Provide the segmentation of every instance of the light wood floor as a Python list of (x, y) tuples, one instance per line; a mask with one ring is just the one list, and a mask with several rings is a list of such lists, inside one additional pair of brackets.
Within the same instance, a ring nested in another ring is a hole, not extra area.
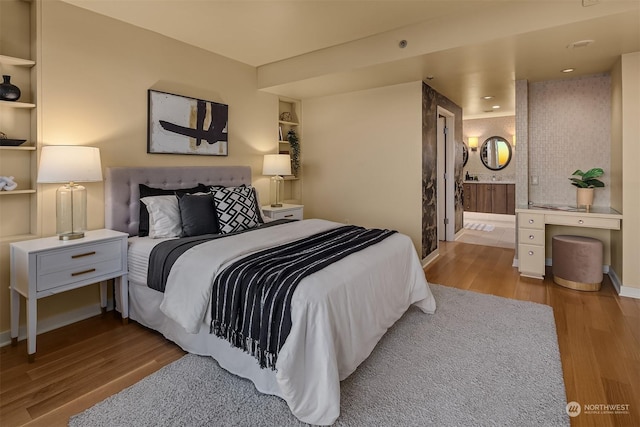
[[(640, 426), (640, 301), (617, 296), (607, 277), (599, 293), (586, 293), (568, 290), (555, 285), (550, 278), (544, 280), (520, 279), (515, 268), (511, 268), (514, 250), (453, 242), (441, 244), (440, 257), (425, 270), (429, 282), (500, 296), (550, 305), (554, 309), (568, 401), (596, 405), (630, 404), (628, 415), (606, 415), (583, 414), (571, 419), (572, 426)], [(99, 316), (38, 336), (38, 353), (35, 363), (27, 364), (25, 340), (17, 346), (0, 348), (0, 426), (36, 425), (49, 426), (66, 425), (69, 417), (138, 381), (163, 366), (181, 357), (184, 352), (157, 334), (131, 322), (125, 326), (111, 315)]]

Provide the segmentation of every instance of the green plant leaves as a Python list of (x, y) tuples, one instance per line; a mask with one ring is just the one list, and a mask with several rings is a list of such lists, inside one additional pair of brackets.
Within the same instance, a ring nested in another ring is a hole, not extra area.
[[(570, 179), (573, 185), (580, 188), (587, 188), (604, 187), (604, 183), (596, 178), (601, 176), (604, 174), (604, 170), (601, 168), (593, 168), (585, 172), (584, 172), (579, 169), (575, 171)], [(582, 178), (575, 178), (575, 176), (579, 176)]]

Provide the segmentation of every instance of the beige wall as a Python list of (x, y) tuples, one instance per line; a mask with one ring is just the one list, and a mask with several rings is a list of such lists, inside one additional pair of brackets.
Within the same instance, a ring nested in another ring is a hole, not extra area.
[[(42, 1), (42, 57), (37, 65), (42, 74), (38, 103), (41, 133), (39, 143), (45, 145), (74, 144), (100, 147), (103, 167), (115, 166), (202, 165), (251, 165), (255, 183), (263, 200), (268, 200), (268, 178), (261, 176), (262, 153), (276, 151), (278, 105), (277, 96), (257, 91), (255, 68), (225, 58), (124, 23), (57, 1)], [(147, 154), (147, 92), (149, 88), (229, 104), (229, 157)], [(68, 292), (39, 301), (39, 318), (42, 319), (99, 302), (97, 287)], [(43, 236), (55, 234), (55, 185), (41, 185), (39, 201), (42, 209), (40, 219)], [(88, 195), (88, 228), (101, 228), (104, 224), (103, 183), (86, 184)], [(9, 329), (8, 283), (1, 283), (0, 332)], [(3, 270), (7, 266), (3, 257)]]
[[(640, 289), (640, 169), (637, 164), (640, 156), (640, 52), (622, 55), (621, 64), (622, 86), (622, 163), (623, 177), (622, 181), (623, 243), (622, 247), (623, 269), (622, 283), (624, 287)], [(635, 291), (634, 295), (640, 298), (640, 292)], [(622, 295), (627, 294), (623, 288)]]
[[(611, 74), (611, 186), (611, 207), (617, 211), (622, 212), (623, 204), (623, 197), (622, 142), (622, 78), (621, 65), (622, 59), (620, 58), (613, 67)], [(611, 267), (618, 276), (623, 277), (623, 255), (622, 251), (623, 239), (623, 232), (622, 231), (611, 232)], [(623, 221), (623, 228), (627, 222)]]
[(421, 81), (392, 86), (307, 100), (303, 101), (304, 140), (303, 145), (305, 216), (322, 218), (366, 226), (392, 228), (410, 236), (421, 254), (421, 158), (422, 154), (421, 113)]

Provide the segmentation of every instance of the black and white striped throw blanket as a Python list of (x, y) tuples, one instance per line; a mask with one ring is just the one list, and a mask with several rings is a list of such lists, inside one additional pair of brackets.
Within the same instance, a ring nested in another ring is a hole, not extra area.
[(303, 278), (351, 254), (381, 241), (396, 232), (390, 230), (370, 229), (354, 226), (343, 226), (283, 245), (261, 251), (243, 258), (226, 267), (214, 280), (212, 296), (212, 310), (211, 333), (227, 340), (235, 347), (240, 348), (254, 356), (259, 361), (261, 368), (269, 367), (275, 370), (278, 352), (284, 343), (291, 329), (291, 299), (294, 291)]

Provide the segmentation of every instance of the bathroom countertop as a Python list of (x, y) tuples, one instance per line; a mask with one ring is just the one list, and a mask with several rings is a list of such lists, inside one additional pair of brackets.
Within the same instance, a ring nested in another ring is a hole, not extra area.
[(464, 180), (464, 183), (473, 183), (484, 184), (488, 183), (501, 184), (514, 184), (517, 182), (510, 180), (494, 180), (496, 181), (490, 180), (478, 180), (480, 181), (472, 180)]

